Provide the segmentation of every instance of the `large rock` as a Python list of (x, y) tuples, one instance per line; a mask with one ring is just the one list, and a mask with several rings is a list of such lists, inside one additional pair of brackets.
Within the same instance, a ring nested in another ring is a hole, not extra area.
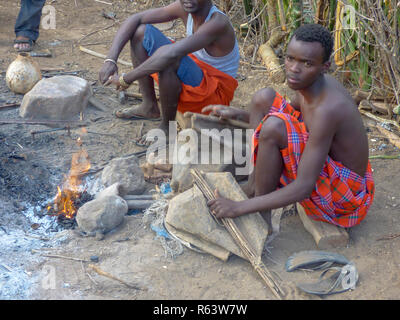
[[(216, 222), (212, 216), (207, 205), (207, 200), (195, 184), (191, 189), (179, 194), (170, 200), (165, 221), (165, 226), (170, 233), (204, 251), (226, 261), (231, 253), (233, 253), (247, 260), (247, 258), (224, 226)], [(254, 251), (260, 258), (263, 251), (264, 245), (268, 235), (268, 226), (266, 222), (258, 212), (240, 216), (233, 219), (237, 227), (254, 249)], [(238, 201), (248, 199), (231, 173), (220, 172), (212, 173), (204, 173), (204, 178), (208, 183), (212, 190), (218, 189), (221, 196)]]
[(238, 175), (238, 166), (235, 162), (234, 153), (232, 150), (232, 144), (219, 143), (219, 131), (215, 134), (204, 132), (200, 132), (190, 128), (181, 131), (179, 135), (191, 137), (187, 140), (176, 139), (176, 146), (174, 150), (174, 160), (172, 172), (171, 186), (175, 192), (180, 193), (190, 189), (193, 185), (193, 179), (190, 170), (194, 168), (204, 172), (229, 172), (233, 174), (238, 181), (247, 177), (247, 175)]
[(118, 195), (123, 196), (129, 194), (142, 194), (145, 188), (144, 174), (142, 170), (139, 166), (138, 158), (134, 156), (123, 158), (116, 158), (110, 161), (110, 163), (103, 169), (101, 179), (102, 184), (107, 188), (115, 183), (119, 183), (118, 189), (120, 194)]
[(67, 75), (57, 76), (40, 80), (23, 98), (20, 108), (20, 116), (27, 119), (54, 120), (65, 120), (78, 119), (77, 116), (86, 108), (89, 99), (92, 94), (91, 87), (87, 81), (79, 77)]
[(123, 221), (125, 215), (128, 211), (128, 207), (126, 201), (120, 197), (115, 195), (106, 196), (87, 202), (81, 207), (79, 209), (76, 216), (77, 223), (80, 230), (90, 235), (103, 235), (120, 225)]

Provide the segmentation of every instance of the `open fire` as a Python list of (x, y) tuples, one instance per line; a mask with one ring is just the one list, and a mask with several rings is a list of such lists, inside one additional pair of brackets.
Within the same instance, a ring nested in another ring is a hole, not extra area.
[(81, 177), (88, 172), (91, 167), (87, 151), (83, 148), (81, 138), (77, 138), (77, 143), (80, 148), (81, 149), (72, 155), (71, 166), (69, 173), (61, 187), (57, 186), (57, 194), (54, 199), (53, 204), (48, 206), (47, 209), (50, 214), (63, 218), (70, 219), (74, 218), (78, 209), (78, 205), (82, 202), (82, 197), (86, 192), (84, 185), (83, 187)]

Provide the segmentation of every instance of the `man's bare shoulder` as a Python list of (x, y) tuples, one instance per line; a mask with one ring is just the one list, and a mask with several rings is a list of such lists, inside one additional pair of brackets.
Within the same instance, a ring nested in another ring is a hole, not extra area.
[(207, 22), (204, 22), (204, 25), (207, 24), (211, 26), (215, 31), (223, 33), (232, 28), (230, 21), (230, 20), (227, 16), (223, 14), (215, 11)]
[(324, 96), (320, 104), (324, 106), (323, 110), (330, 114), (335, 113), (339, 116), (345, 114), (352, 113), (358, 109), (353, 99), (349, 93), (346, 89), (341, 83), (331, 76), (325, 74), (326, 80), (326, 87)]

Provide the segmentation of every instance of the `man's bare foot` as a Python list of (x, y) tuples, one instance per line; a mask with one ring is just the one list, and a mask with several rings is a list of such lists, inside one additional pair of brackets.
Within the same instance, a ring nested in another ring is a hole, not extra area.
[(33, 41), (27, 37), (21, 36), (17, 36), (15, 40), (14, 41), (14, 49), (15, 49), (20, 52), (27, 52), (32, 50), (33, 46)]
[[(168, 129), (163, 123), (157, 128), (163, 131), (165, 135), (161, 137), (160, 137), (156, 135), (155, 138), (152, 134), (151, 136), (147, 133), (135, 139), (134, 141), (136, 145), (144, 147), (147, 147), (154, 143), (159, 143), (161, 148), (163, 143), (166, 145), (168, 144)], [(161, 138), (163, 140), (157, 140)]]
[(157, 105), (148, 105), (144, 103), (142, 103), (142, 104), (138, 106), (134, 106), (120, 110), (119, 110), (115, 113), (116, 117), (120, 118), (129, 119), (140, 119), (159, 120), (160, 118), (160, 112)]

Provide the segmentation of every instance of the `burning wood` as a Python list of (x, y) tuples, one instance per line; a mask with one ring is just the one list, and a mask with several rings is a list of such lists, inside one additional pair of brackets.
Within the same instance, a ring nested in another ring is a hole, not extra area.
[[(53, 214), (66, 219), (72, 219), (75, 217), (77, 210), (77, 204), (82, 203), (81, 199), (84, 194), (87, 194), (81, 180), (81, 176), (88, 171), (91, 167), (87, 151), (83, 147), (80, 150), (72, 155), (71, 166), (69, 173), (64, 182), (61, 188), (58, 186), (57, 194), (54, 200), (54, 204), (47, 207), (47, 210)], [(82, 142), (79, 137), (77, 141), (78, 146), (82, 147)]]

